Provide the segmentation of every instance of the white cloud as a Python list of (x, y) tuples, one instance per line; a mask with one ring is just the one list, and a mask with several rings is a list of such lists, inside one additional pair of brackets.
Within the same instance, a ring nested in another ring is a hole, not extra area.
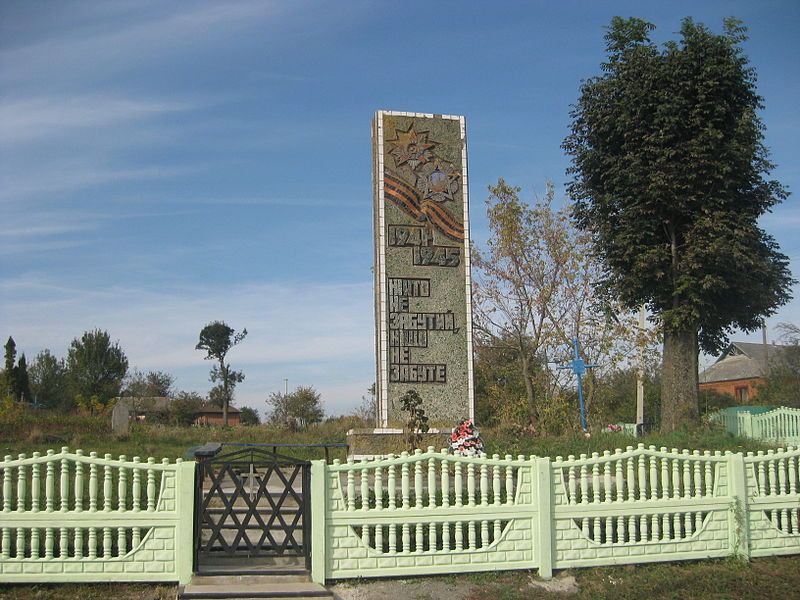
[[(344, 201), (339, 198), (280, 197), (237, 197), (169, 197), (169, 203), (189, 203), (193, 205), (226, 206), (275, 206), (342, 209), (343, 208), (365, 208), (365, 200), (358, 200)], [(162, 202), (162, 198), (151, 198), (144, 200)]]
[[(6, 182), (0, 189), (0, 202), (7, 202), (21, 206), (20, 200), (25, 197), (69, 191), (118, 182), (166, 178), (187, 174), (197, 169), (200, 165), (192, 166), (164, 166), (118, 167), (108, 163), (105, 159), (90, 152), (76, 157), (24, 164), (12, 175), (7, 169), (4, 175)], [(23, 207), (27, 213), (30, 207)]]
[(6, 51), (0, 54), (0, 81), (10, 82), (24, 80), (30, 82), (49, 73), (54, 79), (62, 80), (65, 76), (72, 80), (98, 77), (102, 72), (117, 71), (129, 65), (162, 57), (170, 50), (208, 44), (209, 38), (230, 36), (234, 28), (253, 27), (258, 23), (263, 26), (263, 19), (279, 15), (287, 5), (280, 2), (265, 2), (260, 0), (234, 2), (180, 5), (183, 10), (169, 14), (151, 12), (143, 17), (140, 13), (112, 15), (98, 27), (92, 30), (72, 30), (59, 35), (55, 34), (40, 42)]
[(62, 134), (74, 134), (77, 130), (106, 126), (121, 122), (147, 119), (167, 113), (187, 110), (194, 107), (184, 103), (144, 99), (120, 98), (97, 95), (52, 94), (47, 96), (36, 96), (4, 101), (0, 102), (0, 144), (16, 144), (36, 139), (57, 137)]
[(237, 330), (246, 327), (250, 335), (230, 354), (233, 366), (243, 369), (247, 378), (237, 391), (241, 403), (259, 406), (269, 393), (278, 389), (284, 377), (289, 377), (292, 385), (314, 385), (323, 394), (328, 412), (339, 413), (355, 406), (373, 378), (372, 288), (370, 283), (346, 284), (280, 283), (186, 288), (158, 291), (116, 287), (100, 290), (84, 290), (29, 276), (0, 280), (0, 333), (13, 335), (20, 349), (32, 356), (45, 347), (63, 356), (70, 341), (88, 329), (105, 328), (124, 348), (132, 367), (170, 371), (179, 374), (178, 387), (207, 391), (209, 366), (195, 346), (200, 328), (210, 321), (222, 319)]

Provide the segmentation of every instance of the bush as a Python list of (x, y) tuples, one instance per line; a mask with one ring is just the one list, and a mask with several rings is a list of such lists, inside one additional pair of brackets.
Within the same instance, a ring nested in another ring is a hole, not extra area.
[(242, 425), (258, 425), (261, 423), (259, 414), (257, 410), (250, 407), (242, 407), (240, 415), (240, 421)]
[(321, 422), (324, 416), (320, 394), (311, 386), (300, 386), (292, 394), (271, 393), (266, 402), (272, 409), (269, 414), (268, 422), (295, 430), (305, 430), (309, 425)]

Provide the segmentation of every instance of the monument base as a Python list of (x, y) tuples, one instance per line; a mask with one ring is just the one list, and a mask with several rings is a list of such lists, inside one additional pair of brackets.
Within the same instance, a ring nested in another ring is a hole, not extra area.
[[(406, 450), (405, 431), (399, 428), (378, 428), (374, 429), (352, 429), (347, 432), (347, 443), (349, 447), (349, 456), (356, 459), (393, 454), (397, 455)], [(425, 451), (430, 445), (437, 451), (448, 447), (451, 432), (448, 430), (430, 429), (427, 433), (423, 433), (419, 447)]]

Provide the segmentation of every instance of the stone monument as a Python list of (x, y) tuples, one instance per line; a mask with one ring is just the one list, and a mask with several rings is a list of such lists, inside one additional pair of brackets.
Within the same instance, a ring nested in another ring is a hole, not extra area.
[(450, 428), (462, 418), (474, 419), (473, 365), (472, 361), (470, 257), (465, 122), (464, 117), (403, 112), (377, 111), (372, 128), (374, 177), (375, 287), (378, 425), (382, 428), (402, 426), (405, 420), (400, 408), (400, 397), (410, 389), (416, 389), (423, 398), (423, 406), (431, 427)]

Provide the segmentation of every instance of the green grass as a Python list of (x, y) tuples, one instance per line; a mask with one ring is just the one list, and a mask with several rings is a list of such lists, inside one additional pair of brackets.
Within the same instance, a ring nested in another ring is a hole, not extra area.
[(800, 597), (800, 556), (755, 559), (749, 563), (731, 559), (570, 570), (566, 573), (575, 577), (579, 592), (572, 594), (555, 593), (531, 586), (532, 574), (525, 572), (491, 573), (475, 577), (474, 586), (467, 598), (474, 600), (489, 598), (497, 600), (525, 600), (570, 598), (574, 600), (606, 599), (625, 600), (639, 600), (643, 598), (650, 600), (735, 600), (788, 600)]
[[(66, 415), (41, 411), (34, 411), (13, 415), (0, 416), (0, 454), (15, 456), (20, 453), (44, 452), (48, 449), (59, 451), (62, 446), (105, 454), (147, 457), (176, 459), (184, 456), (189, 448), (211, 442), (250, 443), (345, 443), (347, 430), (361, 425), (357, 420), (344, 418), (312, 426), (307, 431), (293, 432), (267, 425), (235, 427), (182, 427), (151, 424), (133, 424), (130, 433), (122, 435), (111, 434), (109, 417)], [(702, 428), (692, 432), (676, 432), (668, 435), (652, 434), (639, 439), (615, 433), (597, 433), (586, 439), (580, 433), (553, 437), (533, 437), (516, 429), (484, 429), (482, 434), (488, 454), (535, 455), (552, 457), (587, 454), (642, 444), (679, 449), (744, 452), (770, 449), (774, 446), (742, 438), (736, 438), (716, 428)], [(322, 451), (293, 449), (290, 454), (299, 458), (322, 458)], [(402, 440), (399, 436), (395, 441), (396, 447), (381, 447), (379, 451), (399, 453), (403, 450)], [(345, 458), (344, 450), (331, 450), (331, 458)], [(435, 445), (443, 445), (440, 438)]]
[(776, 446), (744, 438), (737, 438), (717, 428), (703, 428), (692, 432), (682, 431), (666, 434), (652, 434), (639, 438), (616, 433), (597, 433), (586, 439), (582, 434), (576, 434), (553, 437), (534, 437), (523, 435), (516, 431), (502, 430), (488, 430), (483, 434), (487, 454), (500, 454), (548, 456), (552, 458), (559, 456), (566, 458), (570, 455), (576, 456), (620, 448), (624, 450), (628, 446), (635, 446), (640, 443), (646, 446), (652, 445), (658, 448), (699, 450), (743, 452), (767, 450)]
[[(129, 459), (134, 456), (176, 459), (183, 457), (191, 447), (213, 442), (248, 443), (345, 443), (346, 431), (352, 427), (352, 423), (336, 421), (319, 425), (302, 432), (291, 432), (271, 426), (209, 427), (183, 427), (152, 424), (133, 424), (129, 433), (119, 435), (111, 433), (109, 419), (101, 417), (59, 415), (41, 411), (27, 414), (20, 420), (5, 419), (0, 416), (0, 451), (4, 455), (30, 454), (35, 451), (44, 452), (48, 449), (59, 451), (61, 447), (66, 446), (73, 450), (80, 448), (87, 452), (96, 451), (101, 455), (109, 452), (115, 458), (123, 454)], [(301, 458), (322, 458), (323, 451), (310, 449), (305, 451), (293, 450), (291, 455)], [(345, 458), (345, 450), (331, 450), (331, 458)]]
[(0, 584), (0, 600), (148, 600), (174, 600), (177, 592), (177, 586), (165, 584), (115, 584), (35, 584), (31, 585), (13, 584)]

